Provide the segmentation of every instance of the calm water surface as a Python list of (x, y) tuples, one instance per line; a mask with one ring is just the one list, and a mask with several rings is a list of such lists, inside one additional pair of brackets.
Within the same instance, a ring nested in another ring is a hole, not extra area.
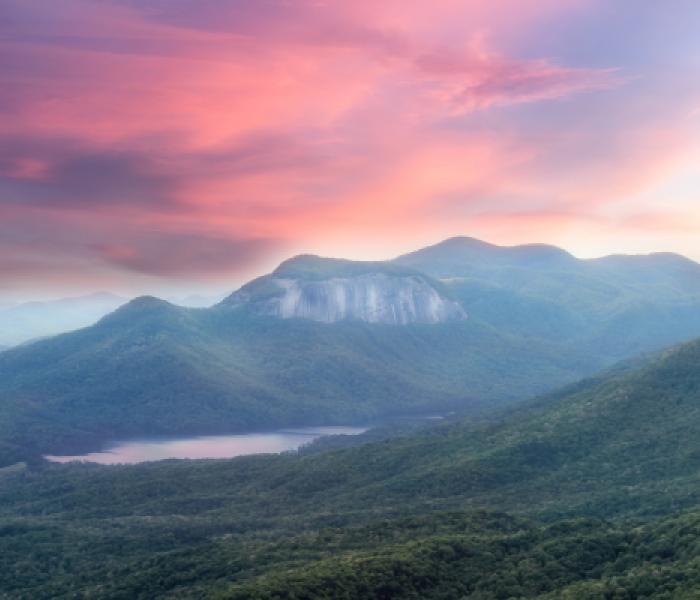
[(278, 453), (295, 449), (319, 437), (326, 435), (356, 435), (367, 431), (367, 427), (326, 426), (328, 427), (293, 428), (270, 432), (230, 435), (204, 436), (176, 438), (154, 438), (115, 442), (107, 446), (103, 451), (73, 456), (45, 456), (48, 460), (61, 463), (80, 461), (104, 464), (130, 464), (174, 458), (180, 459), (228, 458), (244, 455), (264, 453)]

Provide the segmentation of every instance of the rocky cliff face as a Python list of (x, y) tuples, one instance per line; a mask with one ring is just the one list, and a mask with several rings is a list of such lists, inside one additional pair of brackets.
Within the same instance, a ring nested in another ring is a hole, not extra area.
[(381, 266), (375, 264), (366, 268), (349, 268), (345, 261), (340, 268), (311, 272), (300, 270), (298, 263), (292, 268), (280, 268), (271, 275), (259, 279), (245, 286), (228, 298), (223, 304), (230, 306), (248, 305), (255, 313), (282, 318), (302, 318), (327, 323), (349, 320), (398, 325), (417, 323), (438, 323), (465, 319), (466, 315), (461, 306), (442, 292), (433, 280), (418, 273), (391, 269), (383, 270)]

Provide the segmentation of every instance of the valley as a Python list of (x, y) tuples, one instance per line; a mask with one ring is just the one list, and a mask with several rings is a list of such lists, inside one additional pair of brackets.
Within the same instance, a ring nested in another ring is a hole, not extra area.
[[(388, 588), (401, 597), (442, 598), (470, 594), (477, 598), (602, 598), (618, 589), (647, 598), (692, 598), (699, 582), (695, 549), (699, 521), (698, 406), (700, 340), (616, 369), (478, 423), (468, 420), (442, 423), (349, 447), (281, 455), (259, 455), (226, 460), (170, 461), (108, 467), (91, 464), (43, 464), (7, 472), (0, 493), (0, 523), (2, 531), (3, 588), (17, 595), (55, 596), (96, 593), (125, 598), (141, 593), (160, 597), (263, 598), (325, 596), (353, 597)], [(8, 568), (28, 552), (33, 558), (19, 570)], [(100, 552), (80, 552), (88, 546)]]

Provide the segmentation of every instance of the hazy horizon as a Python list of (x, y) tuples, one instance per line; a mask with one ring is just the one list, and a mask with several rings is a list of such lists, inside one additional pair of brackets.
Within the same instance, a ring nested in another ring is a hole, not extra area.
[[(230, 286), (225, 281), (214, 283), (203, 281), (184, 281), (181, 286), (175, 281), (168, 284), (149, 283), (141, 287), (104, 287), (100, 288), (80, 287), (66, 288), (63, 292), (25, 293), (20, 289), (4, 293), (0, 288), (0, 310), (31, 302), (51, 302), (81, 298), (102, 293), (111, 294), (128, 300), (139, 296), (150, 295), (187, 306), (204, 306), (200, 299), (222, 299), (253, 279), (273, 271), (282, 261), (297, 255), (310, 254), (333, 258), (366, 261), (390, 261), (403, 254), (441, 243), (447, 238), (419, 246), (411, 247), (400, 253), (389, 256), (361, 257), (346, 256), (335, 253), (321, 254), (320, 252), (304, 251), (281, 255), (269, 261), (259, 269), (251, 269), (249, 276), (243, 277), (239, 275), (232, 278)], [(587, 255), (577, 254), (564, 246), (533, 240), (515, 244), (502, 244), (489, 240), (467, 235), (459, 235), (454, 238), (465, 237), (475, 239), (497, 246), (550, 245), (557, 247), (571, 254), (579, 260), (589, 260), (614, 255), (636, 255), (641, 256), (665, 252), (670, 252), (698, 261), (679, 252), (650, 249), (648, 251), (632, 252), (613, 251), (608, 253)]]

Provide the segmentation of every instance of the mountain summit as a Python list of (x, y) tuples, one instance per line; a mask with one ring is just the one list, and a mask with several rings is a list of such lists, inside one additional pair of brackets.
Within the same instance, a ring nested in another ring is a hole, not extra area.
[(223, 305), (232, 307), (247, 306), (256, 314), (285, 318), (302, 318), (325, 323), (349, 321), (398, 325), (417, 323), (432, 324), (466, 319), (466, 313), (459, 303), (450, 297), (445, 288), (435, 280), (414, 270), (388, 263), (354, 261), (324, 258), (310, 255), (302, 255), (283, 262), (272, 274), (254, 280), (224, 300)]
[(579, 262), (573, 255), (558, 247), (545, 244), (528, 244), (516, 246), (499, 246), (474, 238), (461, 236), (450, 238), (431, 246), (400, 256), (393, 261), (394, 264), (417, 269), (436, 277), (471, 276), (484, 270), (503, 269), (536, 269), (545, 271), (567, 269)]

